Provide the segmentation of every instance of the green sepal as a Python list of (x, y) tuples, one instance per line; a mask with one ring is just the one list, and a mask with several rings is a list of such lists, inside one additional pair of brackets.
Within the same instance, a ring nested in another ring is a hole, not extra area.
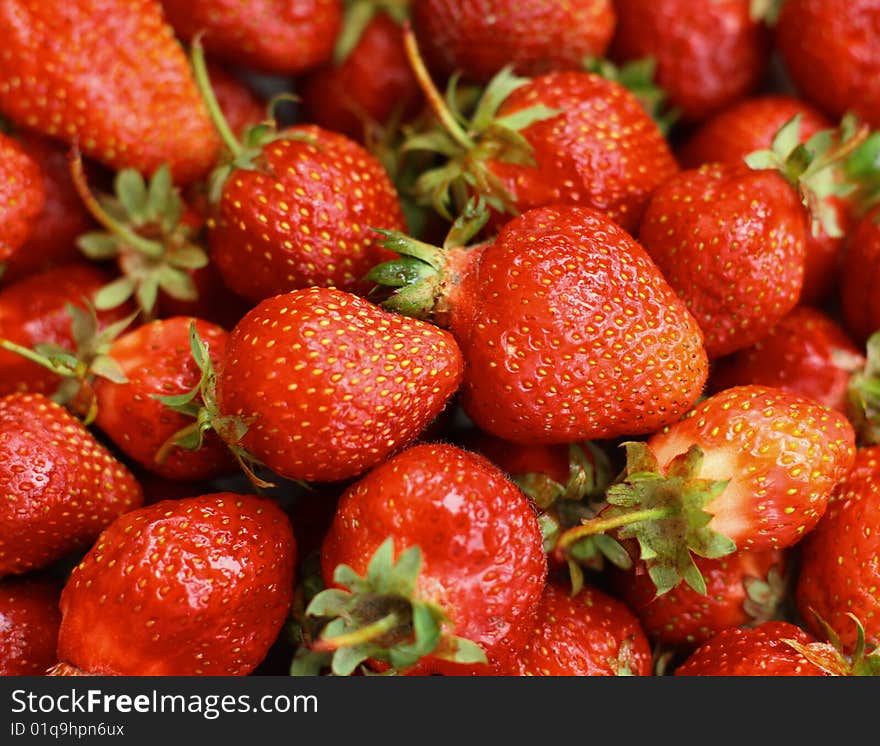
[(115, 192), (118, 200), (135, 225), (139, 226), (146, 222), (147, 216), (148, 194), (147, 187), (142, 176), (136, 169), (126, 168), (117, 172), (115, 179)]
[(107, 310), (118, 307), (130, 299), (135, 291), (135, 282), (131, 277), (123, 276), (112, 281), (98, 290), (95, 294), (93, 299), (95, 306), (98, 310)]
[(78, 249), (88, 258), (95, 261), (103, 261), (114, 257), (119, 253), (120, 241), (116, 237), (104, 232), (94, 231), (82, 234), (76, 238), (76, 244)]

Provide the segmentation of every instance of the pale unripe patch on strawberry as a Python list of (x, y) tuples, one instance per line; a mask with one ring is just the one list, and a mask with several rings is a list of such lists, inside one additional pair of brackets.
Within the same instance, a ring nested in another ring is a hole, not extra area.
[(649, 445), (661, 464), (668, 464), (673, 457), (697, 443), (703, 451), (703, 461), (695, 477), (728, 482), (724, 490), (704, 507), (713, 517), (709, 527), (736, 542), (738, 547), (762, 550), (790, 546), (800, 541), (816, 524), (825, 511), (832, 486), (850, 470), (855, 453), (854, 429), (843, 415), (808, 398), (770, 387), (742, 386), (722, 391), (697, 406), (679, 423), (670, 426), (650, 439)]

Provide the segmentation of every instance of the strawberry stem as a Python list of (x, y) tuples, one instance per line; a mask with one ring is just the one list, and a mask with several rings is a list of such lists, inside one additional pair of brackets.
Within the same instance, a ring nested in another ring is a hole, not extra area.
[(0, 339), (0, 347), (8, 351), (13, 352), (45, 368), (62, 377), (80, 377), (78, 371), (60, 361), (56, 361), (46, 357), (30, 349), (6, 339)]
[(561, 535), (557, 545), (560, 549), (565, 549), (585, 537), (606, 532), (613, 529), (633, 524), (672, 517), (677, 512), (673, 506), (647, 509), (623, 514), (608, 518), (597, 517), (586, 521), (580, 525), (567, 530)]
[(373, 623), (346, 633), (339, 634), (334, 636), (320, 638), (312, 644), (312, 650), (318, 652), (332, 652), (341, 648), (365, 644), (373, 641), (390, 632), (403, 622), (397, 613), (392, 612)]
[(81, 156), (78, 148), (74, 147), (71, 151), (69, 159), (69, 169), (72, 181), (81, 200), (89, 212), (103, 227), (146, 256), (155, 259), (161, 258), (164, 251), (162, 245), (144, 238), (114, 218), (105, 211), (91, 192), (84, 171)]
[(410, 23), (406, 21), (403, 25), (403, 36), (406, 55), (414, 74), (434, 113), (454, 140), (468, 151), (472, 149), (477, 145), (461, 126), (447, 106), (442, 96), (435, 85), (418, 50), (417, 42)]
[(224, 115), (214, 92), (207, 69), (200, 33), (193, 38), (191, 45), (191, 64), (195, 81), (204, 101), (212, 123), (226, 146), (234, 156), (240, 155), (244, 149), (241, 143), (232, 131)]

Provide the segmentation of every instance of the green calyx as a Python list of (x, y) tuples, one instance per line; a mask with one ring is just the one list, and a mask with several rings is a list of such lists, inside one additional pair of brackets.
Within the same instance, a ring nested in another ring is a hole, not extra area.
[(58, 388), (51, 397), (57, 403), (73, 408), (87, 425), (93, 422), (97, 414), (97, 402), (91, 391), (94, 380), (99, 377), (121, 384), (127, 383), (127, 378), (119, 365), (109, 354), (113, 341), (138, 317), (136, 313), (100, 329), (95, 307), (84, 298), (84, 308), (68, 302), (65, 308), (71, 319), (71, 331), (74, 342), (74, 349), (70, 350), (59, 345), (50, 343), (36, 344), (32, 350), (5, 339), (0, 339), (0, 348), (13, 352), (53, 372), (62, 379)]
[(821, 226), (830, 237), (843, 237), (843, 229), (839, 224), (834, 206), (827, 201), (832, 196), (848, 198), (855, 192), (857, 186), (846, 177), (847, 163), (869, 137), (869, 129), (850, 115), (845, 116), (838, 127), (817, 132), (805, 143), (800, 143), (801, 114), (797, 114), (778, 130), (769, 149), (756, 151), (746, 156), (745, 162), (755, 170), (770, 169), (777, 170), (797, 191), (802, 202), (809, 211), (813, 235), (817, 235)]
[(409, 18), (409, 12), (410, 0), (346, 0), (341, 30), (337, 37), (333, 53), (333, 63), (338, 66), (346, 60), (359, 41), (368, 25), (376, 15), (382, 12), (401, 25)]
[[(514, 91), (528, 83), (530, 79), (515, 76), (510, 67), (503, 68), (490, 82), (466, 112), (461, 108), (457, 76), (450, 80), (445, 97), (437, 90), (419, 53), (413, 31), (405, 23), (404, 40), (410, 64), (438, 123), (426, 129), (410, 129), (405, 132), (403, 151), (426, 151), (440, 156), (442, 165), (426, 169), (415, 182), (414, 190), (419, 203), (433, 206), (438, 213), (450, 221), (463, 208), (472, 196), (480, 194), (494, 210), (515, 215), (518, 211), (513, 198), (502, 181), (490, 168), (490, 161), (535, 166), (533, 148), (521, 133), (530, 124), (557, 116), (561, 111), (538, 105), (502, 117), (498, 117), (498, 109)], [(465, 95), (465, 100), (474, 101), (474, 95)]]
[(634, 540), (639, 545), (641, 558), (645, 563), (659, 595), (667, 592), (683, 581), (699, 593), (706, 594), (705, 581), (693, 560), (693, 554), (708, 558), (717, 558), (735, 551), (736, 547), (733, 541), (707, 527), (713, 516), (704, 508), (721, 494), (728, 483), (698, 478), (703, 456), (702, 450), (696, 445), (673, 459), (663, 475), (653, 454), (644, 442), (626, 442), (627, 464), (623, 473), (606, 492), (607, 506), (596, 516), (565, 532), (558, 543), (565, 550), (584, 537), (612, 533), (618, 541)]
[(180, 300), (195, 300), (199, 296), (189, 271), (206, 266), (209, 260), (206, 252), (194, 242), (195, 230), (182, 220), (185, 208), (178, 189), (174, 186), (167, 163), (158, 168), (147, 183), (135, 169), (123, 169), (115, 175), (115, 195), (97, 199), (89, 189), (78, 153), (71, 161), (71, 174), (78, 193), (89, 212), (106, 230), (89, 232), (78, 237), (77, 246), (91, 260), (100, 261), (116, 258), (123, 275), (100, 290), (94, 298), (95, 306), (100, 310), (115, 308), (133, 297), (146, 317), (151, 318), (154, 314), (159, 289)]
[(858, 147), (846, 161), (844, 165), (844, 173), (848, 182), (854, 184), (854, 191), (850, 199), (850, 203), (853, 207), (857, 215), (861, 216), (875, 206), (880, 203), (880, 132), (875, 131), (870, 133), (863, 143)]
[(335, 676), (351, 676), (366, 660), (381, 661), (390, 666), (389, 675), (411, 667), (428, 655), (459, 663), (485, 663), (487, 659), (481, 648), (471, 641), (449, 634), (450, 620), (440, 606), (418, 598), (416, 585), (422, 565), (422, 552), (418, 546), (408, 547), (394, 562), (392, 538), (388, 538), (376, 551), (369, 563), (365, 576), (359, 576), (349, 565), (339, 565), (334, 572), (334, 582), (345, 589), (331, 588), (317, 594), (305, 610), (308, 616), (321, 619), (323, 624), (318, 634), (299, 648), (290, 669), (293, 676), (317, 675), (326, 667)]
[(851, 654), (847, 654), (836, 631), (812, 608), (811, 611), (824, 631), (827, 642), (811, 643), (805, 644), (787, 637), (783, 641), (802, 655), (809, 661), (830, 675), (839, 676), (880, 676), (880, 647), (874, 646), (869, 649), (866, 644), (864, 626), (855, 614), (846, 613), (857, 627), (857, 640)]
[(647, 57), (630, 61), (619, 67), (609, 60), (603, 58), (591, 57), (584, 60), (583, 67), (586, 71), (597, 74), (608, 80), (621, 84), (633, 94), (664, 135), (667, 135), (680, 116), (680, 111), (668, 105), (667, 94), (656, 82), (656, 59)]
[(254, 471), (258, 463), (240, 444), (250, 425), (246, 418), (221, 414), (216, 393), (216, 374), (207, 344), (200, 337), (194, 323), (191, 322), (189, 332), (191, 354), (201, 373), (200, 381), (188, 392), (177, 395), (151, 395), (171, 410), (192, 418), (194, 422), (172, 435), (158, 450), (155, 457), (156, 463), (162, 463), (174, 447), (196, 452), (202, 447), (206, 432), (213, 430), (227, 446), (253, 485), (258, 488), (270, 488), (276, 486), (258, 477)]
[(853, 372), (848, 385), (847, 394), (847, 414), (856, 431), (861, 446), (880, 444), (880, 332), (875, 332), (868, 340), (866, 346), (866, 357), (864, 366)]
[(399, 254), (400, 258), (388, 261), (375, 266), (367, 275), (366, 279), (382, 288), (391, 290), (391, 294), (381, 302), (384, 308), (413, 318), (430, 319), (437, 309), (444, 283), (452, 278), (447, 278), (447, 256), (451, 250), (465, 248), (480, 232), (487, 222), (489, 215), (484, 202), (479, 199), (471, 199), (451, 227), (441, 247), (431, 245), (401, 233), (379, 229), (373, 229), (384, 237), (383, 246)]

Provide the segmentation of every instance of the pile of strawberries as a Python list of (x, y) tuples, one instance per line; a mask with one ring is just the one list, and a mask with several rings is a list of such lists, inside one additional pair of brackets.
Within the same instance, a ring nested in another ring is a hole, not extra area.
[(860, 675), (880, 673), (880, 280), (880, 0), (411, 0), (0, 0), (0, 673), (7, 675)]

